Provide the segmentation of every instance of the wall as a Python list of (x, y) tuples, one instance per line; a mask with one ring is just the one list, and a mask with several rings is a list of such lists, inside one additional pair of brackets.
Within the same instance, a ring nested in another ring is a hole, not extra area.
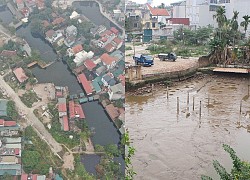
[(209, 24), (215, 27), (217, 26), (216, 20), (213, 17), (214, 13), (215, 14), (217, 13), (214, 11), (209, 11), (209, 5), (199, 5), (199, 26), (201, 27), (208, 26)]

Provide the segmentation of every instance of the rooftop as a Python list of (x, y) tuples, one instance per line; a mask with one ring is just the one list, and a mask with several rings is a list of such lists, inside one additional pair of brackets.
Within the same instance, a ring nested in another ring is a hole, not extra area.
[(147, 6), (153, 16), (170, 16), (167, 10), (165, 9), (155, 8), (151, 7), (148, 3)]
[(92, 93), (93, 91), (91, 86), (90, 85), (90, 84), (86, 77), (84, 73), (83, 73), (79, 75), (78, 74), (78, 79), (79, 81), (82, 85), (87, 95), (93, 94)]
[(73, 46), (72, 49), (73, 53), (76, 54), (82, 51), (83, 49), (82, 45), (80, 44)]
[(101, 61), (107, 65), (111, 65), (112, 63), (113, 62), (117, 60), (117, 58), (113, 57), (106, 53), (105, 53), (100, 57)]
[(112, 104), (110, 104), (106, 106), (105, 109), (106, 110), (110, 117), (113, 121), (118, 117), (119, 117), (119, 113), (117, 108), (113, 106), (115, 105)]
[(21, 83), (25, 82), (28, 78), (25, 73), (23, 69), (20, 67), (18, 69), (17, 67), (14, 71), (13, 69), (13, 72), (20, 83)]
[(63, 130), (65, 131), (69, 131), (69, 127), (68, 118), (67, 116), (63, 116)]
[(91, 59), (87, 59), (84, 63), (84, 64), (89, 71), (92, 71), (96, 66), (96, 65)]

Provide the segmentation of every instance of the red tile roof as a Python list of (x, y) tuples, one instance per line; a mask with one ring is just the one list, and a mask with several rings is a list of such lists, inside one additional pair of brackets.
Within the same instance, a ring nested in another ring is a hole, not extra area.
[(96, 66), (96, 65), (92, 60), (88, 59), (84, 62), (84, 64), (89, 71), (92, 71)]
[(189, 26), (190, 25), (190, 21), (189, 18), (170, 18), (166, 20), (170, 20), (172, 23), (173, 24), (177, 24), (188, 25)]
[(0, 119), (0, 125), (4, 126), (4, 120), (2, 119)]
[(16, 126), (16, 122), (14, 121), (5, 121), (4, 124), (5, 128), (6, 127)]
[(63, 92), (61, 91), (57, 91), (56, 94), (57, 97), (63, 97)]
[(92, 93), (93, 91), (89, 81), (87, 79), (84, 73), (83, 73), (79, 75), (78, 74), (78, 79), (79, 83), (81, 83), (87, 95), (93, 94)]
[(63, 130), (65, 131), (69, 131), (69, 126), (68, 117), (67, 116), (63, 116)]
[(55, 31), (51, 29), (52, 30), (49, 30), (45, 33), (46, 37), (52, 38), (55, 32)]
[(119, 31), (114, 27), (113, 27), (109, 30), (112, 32), (117, 35), (118, 33), (119, 35)]
[(48, 21), (47, 20), (43, 20), (45, 21), (42, 21), (44, 27), (48, 27), (50, 25)]
[(113, 43), (114, 41), (116, 45), (117, 43), (117, 46), (124, 41), (121, 40), (123, 39), (121, 39), (117, 37), (113, 39)]
[(108, 39), (106, 37), (102, 37), (101, 40), (102, 42), (106, 42)]
[(70, 101), (69, 102), (69, 115), (70, 119), (74, 118), (75, 116), (75, 108), (74, 101), (72, 100)]
[(23, 2), (23, 0), (16, 0), (17, 5), (18, 4), (22, 4)]
[(110, 43), (108, 43), (104, 48), (107, 52), (111, 52), (115, 50), (115, 47)]
[(118, 108), (114, 107), (114, 105), (112, 104), (110, 104), (105, 107), (105, 108), (110, 117), (113, 121), (118, 117), (119, 117), (119, 115)]
[(148, 3), (147, 6), (153, 16), (170, 16), (167, 10), (166, 9), (156, 8), (152, 8)]
[(84, 119), (85, 118), (85, 114), (84, 113), (81, 105), (79, 104), (75, 104), (75, 113), (77, 116), (78, 114), (80, 119)]
[(65, 21), (65, 19), (61, 17), (59, 17), (55, 19), (54, 20), (52, 23), (53, 25), (57, 25), (60, 24)]
[(20, 83), (21, 83), (25, 82), (28, 78), (25, 73), (23, 69), (20, 67), (18, 68), (16, 68), (13, 72)]
[(100, 58), (102, 62), (106, 64), (107, 65), (113, 64), (111, 63), (117, 60), (117, 58), (113, 57), (106, 53), (104, 53)]
[(21, 176), (21, 180), (27, 180), (28, 178), (28, 174), (22, 174)]
[(17, 54), (17, 52), (16, 51), (4, 50), (1, 52), (1, 55), (5, 57), (16, 56)]
[(118, 76), (118, 77), (121, 82), (124, 87), (125, 85), (125, 76), (121, 74)]
[(58, 106), (58, 111), (61, 112), (67, 112), (67, 107), (66, 103), (59, 103)]
[(104, 31), (101, 35), (101, 37), (108, 36), (112, 35), (114, 33), (112, 31), (108, 30)]
[(80, 52), (84, 49), (83, 48), (81, 44), (77, 44), (79, 45), (76, 45), (73, 47), (72, 48), (73, 53), (76, 54), (79, 52)]
[(37, 180), (37, 176), (39, 176), (37, 174), (33, 174), (32, 176), (32, 180)]

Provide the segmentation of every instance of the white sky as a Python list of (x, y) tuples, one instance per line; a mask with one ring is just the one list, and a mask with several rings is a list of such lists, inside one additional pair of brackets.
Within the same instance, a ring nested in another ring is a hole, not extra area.
[[(182, 1), (180, 0), (153, 0), (153, 2), (152, 6), (157, 6), (161, 4), (162, 3), (167, 4), (165, 5), (170, 5), (172, 3)], [(143, 4), (147, 2), (147, 0), (131, 0), (137, 3)]]

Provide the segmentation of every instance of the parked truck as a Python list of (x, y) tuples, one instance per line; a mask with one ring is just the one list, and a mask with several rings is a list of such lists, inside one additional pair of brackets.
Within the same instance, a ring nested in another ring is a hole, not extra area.
[(135, 62), (136, 65), (139, 65), (148, 66), (146, 67), (154, 65), (154, 58), (152, 56), (148, 55), (140, 54), (135, 54), (137, 55), (133, 56), (133, 58)]
[(162, 53), (158, 54), (158, 58), (162, 61), (169, 60), (175, 61), (177, 58), (176, 54), (172, 52), (170, 53)]

